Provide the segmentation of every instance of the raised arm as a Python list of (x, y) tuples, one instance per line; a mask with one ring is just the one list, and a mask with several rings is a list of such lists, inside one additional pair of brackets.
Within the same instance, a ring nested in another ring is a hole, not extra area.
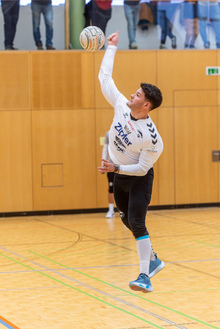
[(116, 103), (117, 97), (119, 97), (120, 93), (115, 85), (114, 80), (113, 82), (112, 75), (114, 62), (115, 54), (117, 49), (117, 45), (119, 38), (119, 31), (117, 31), (109, 36), (108, 39), (108, 47), (103, 58), (98, 77), (100, 82), (102, 92), (107, 101), (114, 107)]

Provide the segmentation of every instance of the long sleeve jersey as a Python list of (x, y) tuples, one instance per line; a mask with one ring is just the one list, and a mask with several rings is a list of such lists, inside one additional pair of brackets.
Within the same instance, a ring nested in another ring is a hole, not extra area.
[(112, 78), (114, 59), (117, 47), (112, 45), (109, 45), (106, 51), (100, 68), (99, 77), (102, 92), (106, 99), (112, 106), (115, 110), (113, 121), (110, 128), (109, 137), (109, 154), (113, 163), (121, 165), (119, 174), (138, 176), (145, 176), (149, 170), (157, 160), (162, 152), (163, 148), (163, 143), (155, 125), (148, 114), (148, 119), (134, 119), (131, 115), (131, 111), (127, 104), (128, 101), (125, 96), (120, 93), (115, 84)]

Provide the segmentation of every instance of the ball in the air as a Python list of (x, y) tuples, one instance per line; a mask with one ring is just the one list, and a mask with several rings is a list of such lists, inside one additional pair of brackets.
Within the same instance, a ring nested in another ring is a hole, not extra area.
[(105, 42), (105, 36), (102, 30), (99, 28), (95, 26), (89, 26), (85, 28), (84, 28), (80, 34), (80, 36), (79, 38), (81, 46), (86, 50), (92, 52), (99, 50), (102, 48)]

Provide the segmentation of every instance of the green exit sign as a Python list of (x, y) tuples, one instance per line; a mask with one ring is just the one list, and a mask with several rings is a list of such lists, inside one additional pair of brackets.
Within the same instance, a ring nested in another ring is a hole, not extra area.
[(220, 67), (214, 66), (216, 67), (206, 67), (206, 75), (212, 76), (211, 75), (213, 76), (214, 74), (214, 76), (219, 75), (220, 75)]

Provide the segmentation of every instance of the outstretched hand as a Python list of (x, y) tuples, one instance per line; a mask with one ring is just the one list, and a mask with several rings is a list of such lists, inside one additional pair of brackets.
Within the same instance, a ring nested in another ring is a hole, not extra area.
[(119, 39), (119, 35), (120, 31), (116, 31), (118, 32), (112, 33), (107, 39), (108, 41), (108, 45), (112, 45), (117, 46)]

